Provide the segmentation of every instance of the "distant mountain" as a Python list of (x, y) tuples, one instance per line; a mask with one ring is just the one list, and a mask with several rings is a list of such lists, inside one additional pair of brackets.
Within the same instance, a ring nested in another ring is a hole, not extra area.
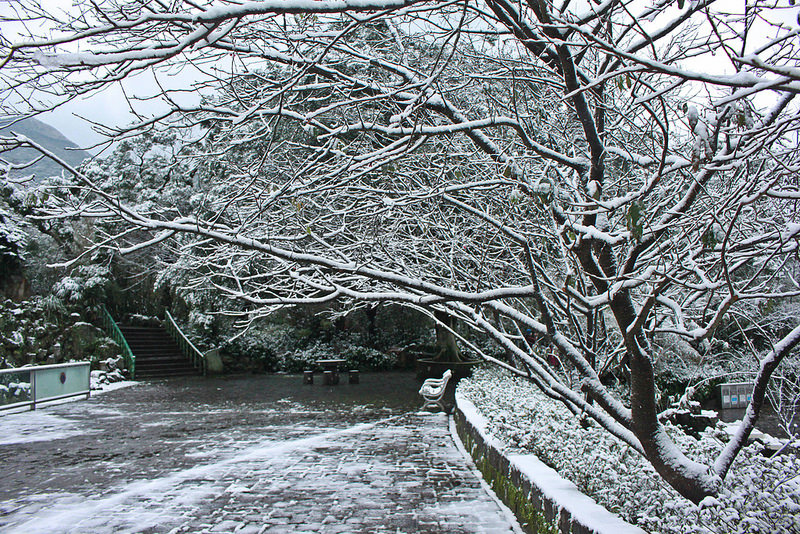
[[(78, 166), (84, 159), (92, 157), (87, 151), (77, 150), (77, 146), (56, 129), (34, 118), (29, 118), (10, 125), (12, 118), (0, 118), (0, 135), (7, 135), (10, 131), (26, 136), (54, 153), (72, 166)], [(49, 158), (44, 158), (34, 165), (26, 169), (13, 171), (10, 177), (17, 178), (33, 174), (35, 174), (37, 180), (42, 178), (60, 174), (62, 169), (59, 165)], [(15, 164), (21, 164), (32, 160), (38, 156), (39, 152), (30, 148), (23, 148), (0, 154), (0, 157)]]

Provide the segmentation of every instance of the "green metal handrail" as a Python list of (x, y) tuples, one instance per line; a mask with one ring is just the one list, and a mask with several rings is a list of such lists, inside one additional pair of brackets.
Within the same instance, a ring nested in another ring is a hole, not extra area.
[(177, 324), (175, 320), (168, 310), (165, 310), (166, 319), (164, 322), (165, 329), (175, 340), (184, 356), (191, 360), (195, 368), (199, 369), (204, 376), (207, 374), (207, 364), (205, 355), (189, 340)]
[(135, 356), (130, 348), (121, 331), (104, 304), (101, 308), (102, 312), (102, 318), (104, 327), (114, 341), (121, 347), (126, 367), (129, 370), (131, 379), (135, 379)]

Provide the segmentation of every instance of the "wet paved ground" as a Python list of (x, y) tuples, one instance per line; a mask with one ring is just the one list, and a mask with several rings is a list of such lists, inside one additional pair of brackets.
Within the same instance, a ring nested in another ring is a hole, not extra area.
[(446, 415), (416, 413), (421, 402), (415, 392), (419, 385), (410, 374), (363, 374), (359, 385), (303, 386), (299, 376), (246, 377), (225, 379), (190, 379), (138, 385), (82, 401), (51, 407), (40, 411), (0, 416), (0, 531), (21, 533), (200, 532), (275, 533), (292, 532), (372, 532), (490, 533), (513, 532), (518, 528), (485, 489), (451, 439)]

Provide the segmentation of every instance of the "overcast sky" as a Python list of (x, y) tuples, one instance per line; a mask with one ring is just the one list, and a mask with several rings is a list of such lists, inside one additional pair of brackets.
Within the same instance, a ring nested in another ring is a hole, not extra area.
[[(151, 96), (160, 92), (151, 72), (145, 72), (119, 83), (107, 87), (102, 90), (74, 100), (53, 111), (41, 114), (37, 118), (54, 127), (79, 147), (88, 147), (104, 140), (104, 137), (93, 130), (91, 123), (81, 119), (81, 117), (110, 126), (118, 126), (130, 123), (135, 118), (124, 95), (140, 97)], [(190, 87), (202, 74), (194, 68), (186, 68), (179, 72), (159, 73), (159, 83), (168, 89), (185, 88)], [(4, 20), (0, 26), (0, 31), (4, 38), (14, 41), (25, 40), (26, 31), (22, 24), (11, 20)], [(41, 0), (41, 4), (52, 13), (59, 11), (74, 11), (73, 3), (82, 2), (86, 4), (86, 0)], [(13, 19), (16, 15), (16, 10), (20, 6), (18, 0), (0, 0), (0, 14), (6, 19)], [(166, 110), (165, 105), (156, 101), (134, 104), (139, 112), (147, 115)], [(199, 99), (199, 95), (194, 98), (184, 94), (181, 98), (186, 102), (196, 103)], [(37, 28), (37, 33), (42, 32), (42, 28)]]
[[(67, 137), (81, 147), (86, 147), (103, 140), (102, 136), (92, 130), (91, 124), (78, 118), (83, 117), (108, 125), (117, 126), (126, 124), (133, 120), (129, 105), (126, 101), (120, 84), (115, 84), (87, 97), (77, 99), (52, 112), (40, 115), (40, 119), (58, 129)], [(158, 93), (158, 87), (154, 81), (153, 73), (143, 73), (124, 82), (125, 92), (130, 96), (149, 96)], [(188, 88), (201, 74), (196, 69), (186, 69), (180, 72), (169, 75), (162, 73), (158, 74), (160, 83), (169, 89)], [(730, 68), (729, 62), (720, 58), (697, 58), (697, 65), (690, 66), (697, 70), (716, 70)], [(792, 25), (797, 26), (797, 12), (799, 8), (775, 10), (774, 16)], [(73, 0), (43, 0), (49, 10), (72, 10)], [(152, 114), (164, 109), (155, 100), (145, 104), (139, 103), (136, 108), (145, 115)], [(12, 22), (3, 22), (1, 29), (4, 37), (12, 39), (16, 30), (21, 30), (20, 24)], [(7, 16), (14, 13), (13, 8), (18, 0), (0, 0), (0, 13)], [(730, 0), (719, 5), (741, 8), (742, 2)], [(184, 94), (181, 98), (198, 101), (199, 95), (193, 98)]]
[[(145, 72), (124, 82), (124, 94), (121, 84), (115, 84), (93, 94), (73, 101), (53, 111), (40, 115), (39, 119), (56, 128), (69, 139), (83, 148), (103, 141), (104, 137), (93, 130), (92, 125), (81, 117), (110, 126), (120, 126), (132, 122), (135, 117), (131, 112), (130, 106), (124, 95), (140, 97), (152, 96), (159, 91), (152, 72)], [(189, 72), (187, 71), (177, 75), (168, 76), (163, 74), (159, 75), (160, 84), (169, 88), (188, 87), (201, 75), (196, 71)], [(155, 100), (145, 102), (133, 102), (138, 112), (146, 116), (167, 110), (166, 105)], [(184, 103), (197, 103), (200, 97), (192, 98), (184, 94)]]

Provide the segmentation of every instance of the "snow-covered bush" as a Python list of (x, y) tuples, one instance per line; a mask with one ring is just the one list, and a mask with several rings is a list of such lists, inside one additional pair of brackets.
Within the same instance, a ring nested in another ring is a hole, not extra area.
[(770, 382), (767, 393), (771, 403), (776, 409), (780, 427), (788, 435), (796, 439), (800, 438), (800, 355), (796, 355), (786, 360)]
[(388, 354), (366, 346), (350, 346), (339, 355), (346, 360), (348, 368), (352, 369), (369, 370), (387, 370), (393, 368), (397, 363), (397, 357), (393, 354)]
[(0, 206), (0, 265), (4, 265), (21, 260), (22, 251), (27, 241), (26, 235), (9, 212)]
[(342, 359), (346, 361), (345, 366), (350, 369), (371, 370), (386, 370), (392, 368), (397, 363), (394, 355), (385, 354), (368, 347), (346, 343), (337, 343), (315, 342), (304, 349), (284, 354), (278, 359), (280, 370), (291, 372), (298, 372), (308, 369), (314, 369), (318, 368), (317, 360), (326, 359)]
[(53, 288), (53, 293), (64, 302), (70, 304), (83, 303), (89, 305), (104, 302), (107, 290), (110, 284), (110, 272), (106, 267), (95, 265), (78, 266), (70, 276), (66, 276), (56, 283)]
[(119, 347), (92, 324), (85, 321), (91, 314), (78, 305), (62, 301), (55, 296), (39, 297), (17, 303), (10, 300), (0, 301), (0, 368), (15, 367), (30, 364), (44, 364), (59, 363), (75, 359), (88, 359), (97, 365), (101, 359), (113, 357), (119, 354)]
[(388, 370), (396, 365), (396, 355), (387, 354), (362, 344), (363, 340), (357, 335), (342, 335), (326, 340), (315, 338), (307, 331), (284, 324), (269, 324), (254, 329), (226, 344), (223, 351), (226, 356), (226, 365), (244, 365), (247, 361), (253, 370), (264, 372), (274, 371), (295, 373), (317, 368), (316, 361), (322, 359), (345, 359), (347, 368), (366, 370)]
[[(626, 445), (593, 424), (585, 428), (559, 403), (542, 394), (529, 383), (496, 369), (477, 370), (473, 377), (459, 382), (458, 391), (475, 404), (489, 421), (489, 431), (507, 444), (510, 452), (535, 454), (603, 506), (654, 534), (787, 534), (800, 532), (800, 459), (790, 454), (768, 458), (762, 455), (759, 444), (743, 449), (725, 480), (724, 488), (717, 498), (707, 498), (697, 507), (663, 482), (649, 463)], [(722, 447), (727, 433), (716, 430), (707, 431), (696, 439), (671, 426), (667, 430), (684, 451), (699, 462), (712, 462)]]
[(58, 281), (53, 288), (54, 294), (63, 301), (71, 303), (79, 302), (83, 297), (81, 280), (70, 276), (67, 276)]

